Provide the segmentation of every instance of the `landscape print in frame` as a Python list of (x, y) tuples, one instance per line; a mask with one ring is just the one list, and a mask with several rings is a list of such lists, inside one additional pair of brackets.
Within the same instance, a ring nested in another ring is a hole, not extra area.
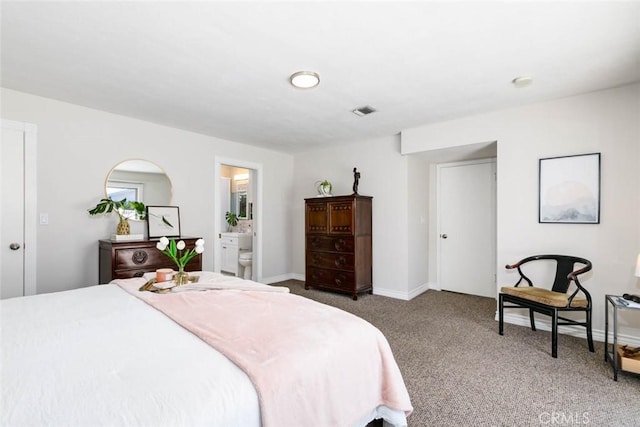
[(600, 152), (587, 154), (539, 159), (539, 223), (548, 223), (600, 224)]

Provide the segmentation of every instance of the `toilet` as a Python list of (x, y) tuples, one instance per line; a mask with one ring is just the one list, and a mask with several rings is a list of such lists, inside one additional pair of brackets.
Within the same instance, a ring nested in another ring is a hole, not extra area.
[(243, 267), (244, 272), (242, 277), (247, 280), (251, 280), (252, 276), (252, 251), (241, 251), (239, 255), (239, 259), (238, 260), (239, 264)]

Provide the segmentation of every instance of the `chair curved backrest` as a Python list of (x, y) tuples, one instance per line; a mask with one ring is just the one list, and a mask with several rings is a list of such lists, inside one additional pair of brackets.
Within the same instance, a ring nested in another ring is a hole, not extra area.
[[(571, 280), (577, 281), (577, 276), (591, 270), (592, 266), (591, 262), (583, 258), (571, 256), (559, 255), (548, 255), (549, 259), (555, 259), (557, 262), (556, 274), (553, 286), (551, 291), (566, 293), (568, 290)], [(582, 269), (574, 271), (576, 262), (586, 266)]]
[[(537, 255), (528, 257), (511, 266), (505, 266), (508, 268), (517, 268), (520, 275), (532, 286), (532, 281), (521, 271), (521, 266), (529, 262), (537, 260), (552, 260), (556, 261), (556, 271), (553, 285), (551, 291), (562, 293), (567, 293), (571, 281), (574, 280), (581, 290), (585, 291), (580, 284), (577, 276), (592, 270), (592, 264), (589, 260), (579, 257), (564, 255)], [(584, 267), (575, 271), (575, 263), (583, 264)]]

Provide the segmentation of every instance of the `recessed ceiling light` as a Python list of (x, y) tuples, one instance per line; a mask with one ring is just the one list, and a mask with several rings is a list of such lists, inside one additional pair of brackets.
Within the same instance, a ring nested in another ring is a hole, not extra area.
[(303, 89), (307, 89), (315, 87), (319, 84), (320, 80), (318, 73), (310, 71), (298, 71), (290, 76), (290, 82), (294, 87)]
[(514, 87), (519, 88), (526, 87), (532, 84), (533, 80), (534, 79), (530, 76), (521, 76), (517, 77), (512, 80), (512, 85), (513, 83)]

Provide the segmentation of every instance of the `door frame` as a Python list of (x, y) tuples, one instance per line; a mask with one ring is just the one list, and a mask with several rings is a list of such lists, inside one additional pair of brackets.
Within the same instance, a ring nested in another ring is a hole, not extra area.
[(252, 265), (254, 280), (258, 282), (262, 281), (262, 255), (263, 195), (263, 164), (238, 159), (216, 156), (214, 168), (214, 234), (215, 238), (214, 249), (214, 272), (220, 272), (222, 260), (221, 255), (221, 241), (220, 237), (221, 233), (226, 231), (221, 229), (222, 219), (220, 192), (220, 183), (221, 169), (222, 165), (234, 166), (252, 170), (251, 179), (255, 181), (255, 193), (255, 198), (252, 209), (253, 217), (253, 244), (252, 252), (253, 254)]
[(489, 158), (454, 162), (442, 163), (436, 165), (436, 234), (435, 239), (437, 240), (436, 247), (436, 282), (439, 290), (442, 289), (441, 275), (442, 239), (440, 238), (441, 228), (441, 204), (442, 192), (440, 188), (441, 176), (441, 169), (451, 167), (459, 167), (477, 164), (494, 163), (494, 180), (491, 189), (491, 196), (492, 200), (491, 207), (491, 215), (493, 219), (491, 238), (492, 257), (493, 261), (492, 266), (494, 281), (493, 279), (494, 288), (492, 292), (495, 296), (497, 293), (496, 276), (497, 254), (497, 158), (493, 157)]
[(23, 244), (24, 252), (24, 269), (23, 274), (24, 282), (23, 295), (35, 295), (37, 290), (37, 178), (37, 126), (34, 124), (4, 119), (1, 119), (1, 125), (3, 129), (10, 129), (23, 132), (24, 144), (24, 240)]

